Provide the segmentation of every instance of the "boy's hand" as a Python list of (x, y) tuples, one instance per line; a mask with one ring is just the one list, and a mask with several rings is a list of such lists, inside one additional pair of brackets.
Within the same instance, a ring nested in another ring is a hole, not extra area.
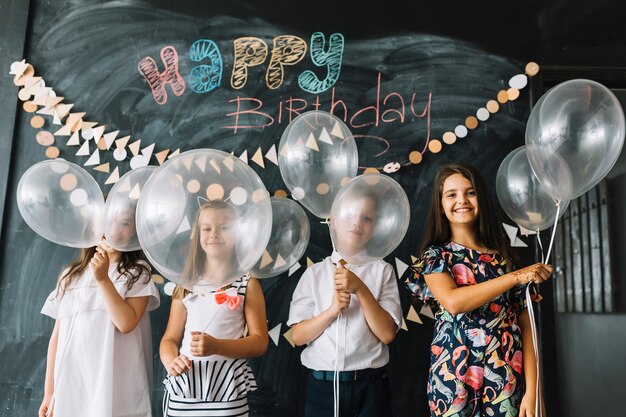
[(107, 251), (107, 246), (104, 242), (100, 242), (96, 248), (96, 252), (90, 261), (90, 267), (94, 274), (94, 276), (97, 281), (101, 281), (108, 278), (109, 260), (109, 255)]
[(357, 293), (362, 286), (364, 285), (360, 278), (351, 271), (349, 269), (345, 268), (343, 264), (340, 262), (338, 262), (334, 277), (335, 289), (337, 291), (344, 291), (353, 294)]
[(350, 302), (351, 294), (347, 292), (343, 291), (335, 291), (333, 295), (333, 300), (331, 306), (334, 310), (336, 316), (338, 316), (340, 312), (348, 308)]
[(217, 339), (212, 336), (208, 334), (195, 331), (190, 332), (192, 336), (191, 345), (191, 352), (194, 356), (198, 357), (203, 356), (208, 356), (215, 353), (216, 343), (217, 345)]

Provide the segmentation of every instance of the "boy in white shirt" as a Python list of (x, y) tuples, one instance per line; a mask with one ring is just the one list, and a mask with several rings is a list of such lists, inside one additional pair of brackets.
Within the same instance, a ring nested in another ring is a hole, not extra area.
[(376, 200), (367, 194), (351, 198), (349, 215), (330, 222), (335, 236), (337, 251), (322, 261), (311, 266), (302, 276), (292, 296), (288, 325), (292, 326), (292, 337), (296, 345), (308, 345), (301, 354), (302, 364), (311, 370), (308, 380), (305, 417), (333, 416), (333, 384), (334, 370), (338, 368), (340, 415), (381, 417), (391, 414), (390, 393), (386, 370), (389, 357), (387, 344), (393, 342), (402, 319), (402, 314), (395, 274), (391, 265), (381, 260), (375, 260), (359, 264), (350, 264), (350, 260), (363, 259), (367, 244), (375, 230), (377, 206)]

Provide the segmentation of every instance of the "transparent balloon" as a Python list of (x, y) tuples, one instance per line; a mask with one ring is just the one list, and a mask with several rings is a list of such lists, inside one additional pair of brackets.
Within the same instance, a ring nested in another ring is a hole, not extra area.
[[(552, 226), (556, 222), (557, 207), (555, 199), (549, 195), (544, 187), (539, 181), (533, 172), (528, 161), (526, 147), (522, 146), (509, 153), (501, 163), (496, 176), (496, 192), (501, 205), (508, 216), (517, 224), (529, 230), (537, 232), (542, 231)], [(560, 202), (559, 217), (563, 216), (568, 206), (569, 200)], [(572, 192), (569, 190), (562, 190), (565, 195)]]
[[(526, 143), (529, 162), (534, 172), (549, 194), (559, 200), (571, 200), (583, 194), (603, 179), (617, 161), (624, 143), (625, 123), (623, 110), (618, 100), (609, 89), (594, 81), (581, 79), (575, 79), (557, 85), (544, 94), (533, 109), (529, 118), (526, 129)], [(562, 189), (567, 187), (567, 180), (571, 181), (571, 194), (566, 196)]]
[(141, 249), (135, 226), (135, 218), (137, 205), (140, 197), (141, 190), (152, 173), (156, 170), (156, 166), (146, 166), (134, 169), (128, 172), (119, 179), (114, 185), (108, 194), (105, 204), (104, 214), (105, 236), (108, 244), (113, 248), (119, 251), (133, 251)]
[(390, 177), (379, 174), (363, 174), (349, 181), (340, 191), (332, 206), (330, 221), (330, 232), (335, 248), (348, 263), (357, 264), (364, 264), (381, 259), (388, 255), (401, 243), (408, 229), (410, 217), (410, 210), (408, 198), (400, 185)]
[(272, 228), (270, 238), (263, 255), (250, 272), (252, 276), (259, 278), (269, 278), (280, 274), (286, 271), (298, 261), (304, 253), (307, 247), (310, 235), (310, 227), (307, 215), (301, 206), (291, 199), (271, 197), (272, 215)]
[(85, 169), (73, 163), (60, 159), (40, 162), (32, 166), (22, 175), (17, 188), (17, 202), (18, 208), (25, 222), (38, 234), (49, 241), (65, 246), (80, 248), (86, 248), (94, 246), (101, 240), (104, 229), (103, 224), (104, 200), (102, 192), (97, 182)]
[(294, 199), (299, 201), (306, 208), (317, 217), (324, 219), (329, 217), (333, 202), (342, 185), (356, 175), (358, 167), (358, 154), (356, 144), (353, 136), (345, 124), (338, 118), (328, 113), (321, 111), (311, 111), (302, 114), (293, 120), (284, 131), (279, 146), (279, 165), (281, 174)]
[(137, 209), (136, 225), (140, 243), (149, 260), (167, 279), (188, 289), (199, 283), (204, 284), (221, 285), (231, 282), (249, 271), (261, 256), (270, 236), (272, 220), (272, 214), (269, 195), (258, 175), (240, 159), (222, 151), (211, 149), (198, 149), (183, 153), (172, 159), (156, 170), (143, 187)]

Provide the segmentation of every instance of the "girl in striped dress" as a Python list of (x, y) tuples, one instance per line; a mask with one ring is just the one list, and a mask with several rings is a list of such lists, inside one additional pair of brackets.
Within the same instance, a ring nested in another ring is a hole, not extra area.
[[(246, 359), (264, 354), (268, 344), (268, 337), (264, 298), (260, 285), (256, 279), (245, 276), (224, 284), (225, 277), (232, 276), (236, 238), (234, 228), (236, 214), (233, 208), (226, 203), (213, 201), (205, 204), (199, 209), (191, 239), (191, 247), (182, 279), (197, 283), (190, 292), (178, 286), (173, 295), (168, 324), (160, 345), (161, 360), (168, 373), (165, 383), (163, 407), (165, 416), (248, 416), (247, 392), (256, 389), (256, 382)], [(244, 329), (247, 325), (248, 334), (244, 336)]]

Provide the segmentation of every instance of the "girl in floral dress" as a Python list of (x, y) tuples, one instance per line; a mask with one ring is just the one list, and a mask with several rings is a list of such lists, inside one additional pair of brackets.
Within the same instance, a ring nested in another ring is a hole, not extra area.
[(473, 167), (457, 163), (445, 166), (438, 171), (434, 184), (429, 215), (420, 252), (422, 256), (412, 267), (414, 274), (406, 281), (409, 288), (424, 301), (431, 302), (437, 308), (428, 385), (428, 397), (431, 416), (456, 417), (500, 416), (513, 417), (534, 417), (536, 378), (536, 366), (529, 318), (524, 301), (525, 283), (546, 281), (552, 273), (552, 266), (538, 263), (512, 272), (513, 255), (508, 246), (483, 179)]

